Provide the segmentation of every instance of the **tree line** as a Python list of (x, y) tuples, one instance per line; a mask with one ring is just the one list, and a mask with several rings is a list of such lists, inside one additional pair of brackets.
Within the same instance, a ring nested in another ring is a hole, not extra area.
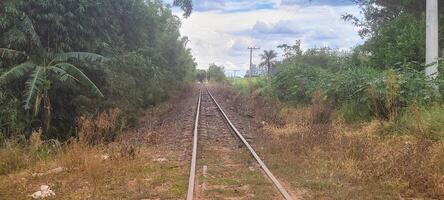
[[(0, 137), (8, 137), (16, 133), (25, 134), (36, 128), (44, 128), (46, 138), (66, 139), (75, 134), (75, 123), (77, 117), (86, 113), (97, 113), (116, 107), (124, 111), (124, 117), (131, 122), (135, 122), (136, 116), (145, 108), (156, 104), (168, 98), (168, 91), (193, 80), (196, 64), (187, 45), (188, 39), (180, 35), (179, 30), (181, 23), (178, 17), (173, 15), (171, 9), (160, 0), (86, 0), (82, 1), (62, 0), (4, 0), (0, 4)], [(183, 7), (187, 16), (191, 13), (191, 7), (184, 1), (178, 1), (174, 4)]]

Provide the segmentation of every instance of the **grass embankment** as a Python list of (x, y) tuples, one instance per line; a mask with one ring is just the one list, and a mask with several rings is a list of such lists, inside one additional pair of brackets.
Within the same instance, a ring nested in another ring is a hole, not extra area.
[(247, 91), (254, 91), (246, 96), (241, 97), (242, 101), (241, 106), (253, 108), (256, 120), (263, 120), (268, 122), (259, 132), (255, 139), (254, 144), (269, 165), (272, 171), (295, 188), (300, 188), (306, 190), (305, 197), (309, 199), (396, 199), (412, 197), (440, 199), (444, 198), (444, 107), (440, 104), (426, 109), (411, 105), (397, 120), (384, 120), (374, 118), (367, 122), (353, 123), (348, 123), (340, 109), (336, 109), (326, 102), (322, 95), (313, 97), (311, 103), (306, 105), (292, 106), (282, 104), (271, 98), (264, 98), (258, 90), (257, 85), (247, 85), (248, 81), (240, 79), (234, 81), (233, 85), (243, 93)]
[[(187, 182), (188, 170), (187, 166), (180, 162), (173, 153), (167, 154), (159, 153), (160, 149), (156, 145), (155, 134), (148, 129), (143, 129), (136, 134), (128, 133), (122, 134), (122, 123), (119, 119), (119, 110), (115, 110), (96, 116), (83, 117), (79, 120), (78, 131), (79, 137), (62, 144), (56, 141), (41, 141), (41, 132), (34, 132), (29, 140), (19, 139), (7, 141), (0, 150), (0, 199), (30, 199), (30, 195), (39, 190), (41, 185), (49, 185), (56, 195), (49, 199), (141, 199), (145, 198), (180, 199), (185, 195)], [(149, 113), (155, 118), (169, 111), (167, 104), (154, 108)]]

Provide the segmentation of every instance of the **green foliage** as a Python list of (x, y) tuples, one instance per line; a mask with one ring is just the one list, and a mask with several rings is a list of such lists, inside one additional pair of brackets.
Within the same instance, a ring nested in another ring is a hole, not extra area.
[(339, 109), (339, 112), (343, 118), (347, 123), (353, 123), (364, 122), (370, 120), (372, 116), (372, 114), (368, 106), (364, 104), (352, 101), (350, 102), (343, 103)]
[(253, 92), (258, 92), (263, 95), (268, 96), (272, 95), (273, 94), (269, 92), (270, 86), (270, 81), (266, 80), (268, 79), (264, 77), (251, 77), (247, 78), (236, 78), (230, 79), (230, 82), (233, 86), (235, 88), (242, 93), (242, 94), (247, 95)]
[(207, 71), (207, 79), (210, 81), (222, 82), (226, 80), (226, 77), (224, 71), (224, 67), (222, 66), (217, 66), (217, 65), (213, 63), (212, 65), (211, 63)]
[[(51, 118), (54, 123), (47, 137), (70, 138), (76, 118), (85, 113), (96, 113), (117, 106), (133, 120), (143, 108), (154, 105), (167, 98), (167, 91), (191, 81), (195, 80), (195, 63), (190, 51), (186, 46), (188, 40), (181, 37), (179, 31), (180, 21), (161, 0), (86, 0), (82, 1), (62, 0), (8, 0), (0, 2), (0, 75), (5, 83), (4, 88), (8, 89), (8, 94), (16, 99), (22, 98), (22, 91), (27, 91), (27, 104), (30, 109), (38, 110), (34, 105), (51, 101)], [(33, 119), (25, 117), (25, 112), (17, 110), (22, 121), (28, 121), (26, 128), (40, 127), (46, 114), (39, 114)], [(191, 12), (191, 1), (179, 1), (174, 3), (186, 9), (186, 15)], [(94, 93), (107, 99), (97, 99), (84, 96), (84, 86)], [(12, 121), (6, 117), (0, 116), (1, 128), (5, 127), (2, 121)], [(100, 62), (107, 62), (107, 68), (101, 67)], [(26, 86), (18, 83), (25, 82), (29, 77)], [(82, 83), (83, 87), (72, 83)], [(11, 100), (9, 104), (16, 104)]]
[(301, 41), (297, 40), (294, 45), (290, 46), (286, 44), (284, 44), (277, 47), (283, 49), (285, 58), (283, 62), (290, 63), (302, 63), (308, 65), (326, 69), (337, 70), (341, 68), (346, 68), (352, 65), (355, 61), (352, 59), (363, 59), (361, 58), (353, 58), (353, 56), (359, 56), (360, 52), (356, 51), (356, 54), (352, 54), (348, 52), (336, 50), (328, 47), (312, 48), (308, 49), (304, 51), (301, 48)]
[(199, 82), (203, 82), (206, 78), (207, 74), (206, 76), (206, 71), (204, 70), (197, 70), (196, 74), (196, 78)]
[[(30, 72), (29, 77), (26, 82), (25, 92), (24, 106), (26, 110), (30, 110), (33, 106), (36, 114), (38, 112), (42, 98), (50, 98), (41, 95), (47, 95), (47, 90), (50, 90), (51, 80), (50, 82), (51, 77), (55, 77), (64, 83), (68, 80), (79, 83), (86, 86), (96, 94), (102, 97), (104, 96), (94, 83), (79, 69), (75, 66), (69, 63), (61, 62), (69, 59), (67, 55), (77, 55), (76, 58), (81, 59), (87, 57), (78, 56), (85, 53), (66, 53), (68, 54), (57, 55), (47, 66), (45, 63), (39, 64), (29, 61), (14, 67), (0, 76), (0, 83), (6, 83), (9, 81), (20, 78)], [(94, 56), (94, 54), (89, 54), (88, 58)], [(98, 58), (101, 56), (95, 56)]]
[[(402, 110), (414, 102), (421, 106), (428, 105), (434, 102), (441, 102), (442, 98), (433, 85), (428, 82), (423, 71), (419, 71), (412, 68), (407, 64), (396, 70), (391, 70), (385, 71), (372, 68), (346, 68), (338, 70), (331, 70), (316, 66), (306, 64), (299, 59), (295, 59), (285, 61), (279, 66), (279, 70), (273, 80), (273, 87), (276, 94), (283, 101), (298, 103), (311, 103), (311, 97), (318, 91), (323, 91), (331, 101), (335, 103), (343, 111), (344, 117), (347, 121), (351, 121), (355, 120), (360, 121), (369, 119), (371, 117), (378, 117), (388, 119), (395, 119)], [(438, 85), (442, 83), (443, 79), (437, 79), (434, 84)]]
[[(367, 40), (363, 49), (370, 57), (370, 66), (385, 69), (403, 67), (397, 63), (402, 63), (415, 61), (420, 63), (424, 63), (425, 47), (425, 32), (426, 26), (425, 21), (426, 1), (410, 0), (353, 0), (356, 4), (360, 6), (363, 17), (359, 18), (350, 14), (343, 15), (344, 20), (350, 21), (355, 25), (360, 28), (359, 32), (362, 38)], [(439, 12), (439, 42), (441, 45), (444, 41), (444, 12)], [(438, 10), (444, 9), (444, 1), (438, 1)], [(422, 68), (417, 69), (422, 71)]]
[(277, 53), (273, 50), (268, 50), (270, 51), (264, 50), (263, 54), (260, 55), (261, 57), (262, 62), (258, 65), (261, 67), (265, 67), (267, 75), (270, 75), (276, 63), (275, 59), (277, 58)]
[(370, 54), (369, 58), (370, 60), (369, 66), (379, 67), (383, 69), (400, 67), (399, 63), (403, 63), (415, 61), (425, 61), (425, 32), (424, 19), (420, 19), (408, 14), (401, 14), (396, 18), (381, 25), (375, 31), (375, 35), (366, 42), (365, 47)]
[(184, 12), (184, 16), (186, 17), (190, 16), (190, 15), (192, 11), (193, 6), (192, 4), (192, 0), (174, 0), (173, 5), (178, 6), (180, 6)]
[(5, 139), (11, 136), (12, 134), (23, 131), (27, 121), (24, 121), (24, 115), (20, 112), (21, 102), (18, 98), (16, 98), (12, 95), (10, 91), (4, 90), (0, 90), (0, 142)]

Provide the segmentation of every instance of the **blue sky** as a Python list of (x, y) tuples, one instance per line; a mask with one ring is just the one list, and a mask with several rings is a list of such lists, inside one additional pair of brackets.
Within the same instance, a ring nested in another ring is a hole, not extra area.
[[(254, 63), (260, 62), (259, 55), (263, 50), (275, 49), (279, 44), (293, 44), (295, 40), (301, 40), (303, 48), (328, 46), (341, 49), (349, 49), (363, 42), (357, 33), (358, 29), (349, 23), (342, 20), (341, 15), (348, 13), (360, 15), (359, 8), (351, 3), (350, 0), (274, 0), (193, 0), (194, 10), (190, 17), (182, 20), (181, 34), (190, 38), (189, 46), (199, 65), (198, 68), (207, 68), (210, 63), (214, 63), (225, 66), (228, 75), (233, 70), (241, 70), (240, 74), (244, 73), (249, 67), (249, 53), (246, 47), (257, 46), (262, 49), (255, 52)], [(174, 13), (181, 17), (182, 11), (177, 8), (173, 8)], [(167, 0), (168, 4), (173, 0)]]

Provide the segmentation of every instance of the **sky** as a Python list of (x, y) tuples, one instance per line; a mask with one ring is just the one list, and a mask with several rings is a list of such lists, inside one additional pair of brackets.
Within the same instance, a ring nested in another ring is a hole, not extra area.
[[(265, 50), (277, 50), (277, 46), (281, 44), (293, 44), (297, 40), (301, 40), (303, 49), (314, 47), (322, 47), (327, 46), (344, 50), (349, 49), (363, 42), (357, 33), (358, 29), (350, 23), (342, 20), (341, 15), (348, 13), (360, 16), (360, 9), (347, 0), (243, 0), (193, 0), (193, 12), (189, 18), (183, 18), (181, 9), (173, 8), (173, 12), (182, 19), (181, 35), (188, 37), (190, 41), (188, 46), (192, 51), (200, 69), (206, 69), (212, 63), (225, 66), (226, 75), (233, 75), (235, 70), (240, 70), (236, 75), (243, 75), (249, 67), (249, 52), (247, 48), (251, 46), (262, 48), (254, 52), (253, 63), (257, 65), (260, 61), (259, 55)], [(170, 4), (173, 0), (166, 0)]]

